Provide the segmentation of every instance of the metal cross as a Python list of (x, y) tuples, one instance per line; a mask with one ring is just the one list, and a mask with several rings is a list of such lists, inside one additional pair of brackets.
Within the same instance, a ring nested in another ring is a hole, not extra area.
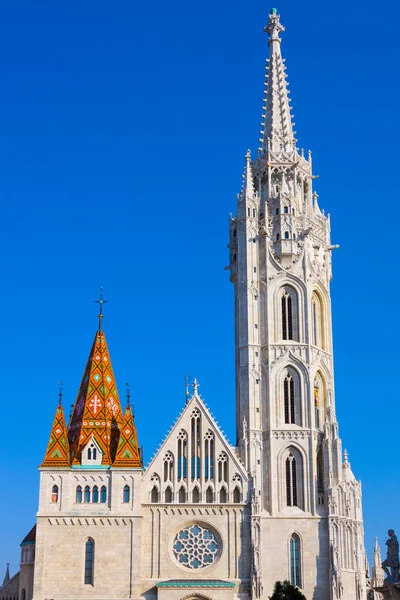
[(108, 301), (104, 299), (103, 294), (103, 289), (104, 288), (100, 287), (100, 292), (99, 299), (95, 300), (95, 303), (99, 304), (99, 316), (98, 314), (99, 322), (99, 331), (102, 331), (103, 308), (103, 305), (108, 302)]
[(185, 389), (186, 387), (185, 394), (185, 403), (187, 406), (189, 399), (189, 386), (190, 378), (189, 374), (186, 373), (184, 378), (185, 382)]
[(63, 388), (63, 382), (61, 381), (58, 382), (59, 388), (59, 404), (60, 408), (62, 406)]

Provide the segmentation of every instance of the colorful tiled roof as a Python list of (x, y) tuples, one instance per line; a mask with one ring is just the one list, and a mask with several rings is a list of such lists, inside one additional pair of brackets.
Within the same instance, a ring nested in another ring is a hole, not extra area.
[(81, 452), (93, 435), (103, 454), (102, 465), (110, 465), (114, 462), (117, 451), (120, 433), (123, 423), (120, 402), (105, 336), (100, 329), (96, 334), (74, 407), (68, 429), (68, 436), (71, 454), (71, 461), (73, 465), (79, 465), (81, 460)]
[(56, 407), (56, 411), (44, 460), (41, 466), (44, 467), (70, 467), (69, 446), (63, 408), (61, 404)]
[(132, 409), (129, 404), (126, 408), (124, 416), (123, 425), (121, 429), (118, 448), (115, 460), (113, 464), (114, 467), (142, 467), (139, 450), (137, 434)]

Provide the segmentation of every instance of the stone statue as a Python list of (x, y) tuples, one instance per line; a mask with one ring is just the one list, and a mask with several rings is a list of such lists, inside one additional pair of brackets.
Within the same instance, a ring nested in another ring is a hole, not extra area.
[(389, 539), (386, 541), (387, 549), (387, 558), (382, 563), (382, 567), (387, 576), (385, 583), (396, 583), (400, 581), (399, 572), (399, 544), (396, 536), (393, 530), (391, 528), (388, 532)]

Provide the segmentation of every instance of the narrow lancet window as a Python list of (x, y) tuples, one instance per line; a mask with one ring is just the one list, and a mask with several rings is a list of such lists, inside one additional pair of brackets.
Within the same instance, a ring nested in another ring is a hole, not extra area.
[(76, 491), (76, 502), (78, 503), (82, 503), (82, 488), (81, 486), (77, 486)]
[(284, 381), (284, 406), (285, 420), (285, 424), (292, 424), (296, 423), (295, 397), (295, 389), (293, 376), (288, 372), (286, 377)]
[(287, 506), (298, 506), (297, 480), (296, 464), (296, 460), (292, 454), (290, 453), (286, 460), (286, 488)]
[(91, 493), (90, 488), (89, 486), (85, 486), (84, 493), (84, 502), (86, 503), (90, 503), (91, 499)]
[(85, 548), (85, 566), (84, 583), (90, 585), (94, 585), (94, 542), (92, 538), (90, 538), (86, 541)]
[(106, 486), (102, 486), (101, 489), (100, 498), (100, 502), (102, 503), (106, 503), (107, 497), (107, 490)]
[(290, 576), (291, 584), (298, 587), (302, 588), (301, 573), (300, 545), (300, 540), (298, 534), (293, 534), (290, 539)]
[(57, 485), (53, 485), (52, 489), (51, 500), (52, 503), (57, 503), (58, 501), (59, 492), (58, 487)]
[(130, 487), (127, 485), (125, 485), (123, 489), (123, 502), (125, 503), (129, 503), (130, 501)]
[(99, 499), (99, 495), (98, 486), (94, 486), (93, 488), (92, 495), (92, 502), (94, 503), (98, 503)]

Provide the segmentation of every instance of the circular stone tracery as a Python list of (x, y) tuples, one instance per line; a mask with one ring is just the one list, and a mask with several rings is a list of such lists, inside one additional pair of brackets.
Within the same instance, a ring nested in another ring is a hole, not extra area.
[(174, 556), (180, 564), (191, 569), (197, 569), (206, 567), (213, 563), (216, 559), (219, 547), (217, 539), (213, 532), (206, 528), (196, 524), (187, 527), (179, 531), (174, 540), (173, 547)]

